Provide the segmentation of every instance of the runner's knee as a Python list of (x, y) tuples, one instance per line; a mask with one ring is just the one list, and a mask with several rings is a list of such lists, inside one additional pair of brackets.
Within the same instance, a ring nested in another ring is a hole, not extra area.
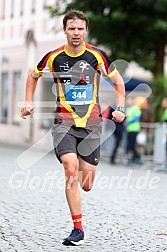
[(62, 160), (65, 172), (66, 178), (69, 179), (71, 177), (75, 177), (77, 176), (78, 178), (78, 164), (77, 159), (71, 159), (67, 158), (69, 159), (64, 159)]
[(65, 173), (67, 177), (68, 178), (77, 176), (78, 178), (78, 169), (77, 171), (76, 167), (72, 166), (67, 166), (69, 167), (65, 167)]

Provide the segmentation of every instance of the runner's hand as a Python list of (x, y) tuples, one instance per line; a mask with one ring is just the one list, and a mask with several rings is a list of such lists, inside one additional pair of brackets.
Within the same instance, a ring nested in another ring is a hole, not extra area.
[(20, 114), (23, 119), (26, 119), (26, 116), (31, 115), (31, 114), (33, 111), (33, 106), (30, 104), (28, 104), (24, 106), (21, 108)]
[(124, 122), (122, 121), (126, 118), (125, 117), (124, 113), (123, 113), (119, 111), (114, 111), (112, 114), (113, 117), (112, 118), (113, 121), (121, 123), (122, 122)]

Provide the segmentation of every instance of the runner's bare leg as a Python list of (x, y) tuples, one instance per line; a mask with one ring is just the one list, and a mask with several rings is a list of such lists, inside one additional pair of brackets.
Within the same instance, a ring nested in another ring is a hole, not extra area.
[(63, 164), (65, 173), (66, 181), (66, 187), (65, 189), (67, 201), (70, 209), (71, 215), (76, 215), (81, 213), (82, 212), (81, 205), (81, 198), (80, 194), (78, 181), (79, 171), (79, 162), (76, 154), (74, 153), (69, 153), (61, 155), (61, 160)]

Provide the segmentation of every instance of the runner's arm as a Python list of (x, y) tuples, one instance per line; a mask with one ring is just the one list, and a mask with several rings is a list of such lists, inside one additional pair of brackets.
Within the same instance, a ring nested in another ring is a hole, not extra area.
[[(110, 76), (110, 79), (114, 84), (116, 99), (116, 104), (117, 108), (120, 107), (124, 107), (125, 105), (125, 87), (124, 82), (121, 76), (117, 71), (111, 78)], [(123, 113), (119, 111), (115, 111), (111, 114), (113, 115), (113, 120), (115, 121), (122, 122), (125, 118), (125, 117), (124, 113)]]
[(30, 115), (32, 113), (33, 109), (32, 101), (33, 99), (34, 92), (35, 92), (38, 80), (41, 75), (36, 73), (34, 72), (36, 71), (33, 71), (29, 73), (27, 78), (26, 85), (25, 101), (25, 105), (21, 108), (21, 112), (20, 113), (22, 118), (25, 119), (26, 119), (26, 116)]

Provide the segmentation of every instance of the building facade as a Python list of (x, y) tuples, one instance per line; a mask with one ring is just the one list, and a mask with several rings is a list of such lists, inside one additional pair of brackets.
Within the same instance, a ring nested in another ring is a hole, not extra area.
[(54, 108), (48, 105), (38, 104), (38, 101), (56, 100), (52, 91), (53, 83), (44, 78), (40, 78), (35, 95), (35, 102), (34, 111), (36, 115), (36, 118), (31, 117), (24, 121), (20, 116), (20, 109), (24, 102), (25, 92), (25, 83), (28, 72), (33, 69), (36, 64), (45, 53), (58, 47), (65, 42), (65, 37), (62, 30), (62, 18), (60, 17), (51, 18), (46, 7), (50, 5), (59, 8), (59, 1), (51, 0), (0, 0), (0, 142), (11, 143), (23, 143), (27, 142), (31, 143), (35, 142), (43, 136), (48, 131), (50, 124), (50, 119), (45, 116), (48, 111), (52, 111)]

